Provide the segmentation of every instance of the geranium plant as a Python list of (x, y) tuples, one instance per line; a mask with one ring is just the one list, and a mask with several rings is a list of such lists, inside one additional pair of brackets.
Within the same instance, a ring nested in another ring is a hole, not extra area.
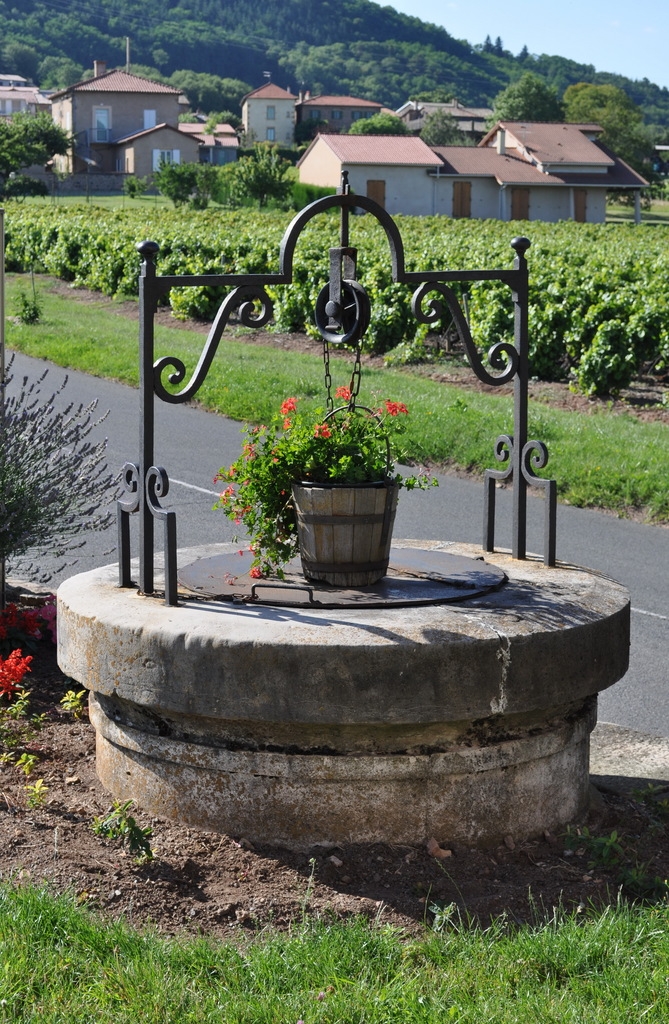
[(273, 573), (282, 576), (281, 567), (298, 552), (296, 519), (291, 497), (292, 484), (301, 482), (350, 485), (369, 482), (395, 482), (407, 489), (424, 488), (437, 482), (424, 473), (403, 477), (394, 471), (394, 462), (403, 459), (405, 453), (399, 441), (409, 411), (403, 403), (387, 400), (374, 410), (352, 405), (350, 388), (340, 386), (335, 393), (339, 400), (350, 403), (325, 414), (322, 409), (309, 413), (300, 413), (296, 397), (287, 398), (270, 424), (245, 427), (246, 438), (239, 458), (228, 467), (220, 469), (216, 479), (227, 484), (216, 505), (235, 523), (245, 526), (251, 538), (250, 549), (254, 557), (250, 574), (257, 578)]

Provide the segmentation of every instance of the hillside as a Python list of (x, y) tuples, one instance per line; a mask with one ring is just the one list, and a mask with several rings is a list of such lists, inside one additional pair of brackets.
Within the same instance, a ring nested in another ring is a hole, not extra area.
[(669, 91), (645, 80), (636, 82), (555, 56), (490, 52), (453, 37), (444, 29), (365, 0), (146, 0), (140, 6), (133, 0), (0, 0), (0, 34), (3, 70), (44, 78), (44, 58), (66, 58), (83, 68), (90, 68), (94, 59), (106, 60), (110, 66), (125, 64), (125, 36), (130, 37), (132, 63), (158, 69), (164, 76), (183, 68), (241, 80), (255, 87), (264, 83), (263, 72), (270, 72), (274, 81), (295, 91), (302, 85), (316, 92), (351, 93), (396, 107), (414, 93), (441, 86), (452, 90), (462, 102), (489, 106), (497, 93), (526, 69), (538, 72), (561, 91), (578, 80), (620, 85), (645, 110), (647, 122), (669, 127)]

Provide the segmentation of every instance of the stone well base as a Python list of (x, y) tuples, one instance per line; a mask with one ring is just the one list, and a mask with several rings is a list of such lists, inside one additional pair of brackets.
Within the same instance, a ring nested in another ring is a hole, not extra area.
[[(59, 659), (62, 669), (91, 690), (91, 718), (97, 733), (97, 769), (102, 782), (118, 799), (133, 799), (146, 811), (260, 842), (304, 846), (320, 841), (418, 843), (430, 838), (484, 845), (509, 835), (520, 838), (562, 826), (584, 810), (588, 797), (589, 734), (596, 721), (596, 693), (615, 682), (626, 671), (629, 639), (629, 599), (623, 587), (607, 578), (570, 565), (547, 570), (541, 563), (497, 554), (485, 558), (505, 570), (509, 582), (497, 592), (457, 604), (363, 610), (244, 607), (186, 598), (178, 609), (116, 586), (114, 566), (73, 577), (59, 588)], [(404, 542), (470, 556), (481, 554), (472, 546)]]

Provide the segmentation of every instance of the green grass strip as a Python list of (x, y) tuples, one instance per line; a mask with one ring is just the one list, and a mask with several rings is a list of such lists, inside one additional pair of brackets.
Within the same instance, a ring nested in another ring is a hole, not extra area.
[(306, 920), (286, 935), (267, 930), (253, 938), (238, 934), (230, 943), (199, 938), (166, 939), (153, 932), (138, 932), (122, 922), (106, 922), (78, 905), (74, 896), (52, 896), (43, 888), (0, 886), (0, 1020), (20, 1024), (157, 1024), (219, 1024), (343, 1024), (445, 1024), (517, 1023), (606, 1024), (619, 1020), (663, 1024), (669, 1019), (669, 911), (667, 907), (614, 909), (566, 917), (557, 914), (547, 923), (507, 930), (502, 923), (487, 930), (454, 927), (413, 940), (392, 928), (360, 919), (347, 923)]
[[(631, 509), (642, 510), (650, 520), (669, 521), (669, 428), (664, 424), (606, 412), (585, 414), (554, 409), (540, 403), (530, 402), (530, 433), (548, 445), (551, 460), (544, 474), (556, 478), (560, 499), (574, 505), (606, 508), (624, 514)], [(362, 403), (372, 405), (384, 397), (405, 402), (411, 410), (406, 439), (406, 460), (479, 472), (494, 466), (493, 443), (498, 434), (512, 432), (512, 400), (506, 397), (467, 391), (422, 378), (407, 370), (369, 369), (363, 375)], [(138, 328), (111, 298), (84, 302), (50, 292), (50, 279), (38, 279), (38, 292), (44, 315), (36, 326), (7, 324), (7, 346), (70, 368), (138, 385)], [(238, 419), (257, 423), (268, 420), (286, 397), (293, 395), (317, 407), (323, 404), (323, 366), (319, 343), (314, 343), (314, 356), (249, 344), (224, 336), (208, 377), (197, 398), (205, 408)], [(203, 349), (204, 335), (185, 328), (157, 327), (156, 354), (178, 356), (192, 371)], [(30, 278), (7, 275), (7, 314), (16, 311), (18, 289), (29, 290)], [(334, 384), (348, 383), (351, 363), (332, 359)], [(212, 452), (212, 474), (224, 457)]]

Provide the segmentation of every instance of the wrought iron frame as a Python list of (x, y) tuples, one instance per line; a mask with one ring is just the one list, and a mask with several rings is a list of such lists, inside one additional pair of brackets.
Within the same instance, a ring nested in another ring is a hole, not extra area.
[[(160, 502), (170, 491), (167, 470), (154, 464), (155, 398), (175, 405), (191, 400), (204, 382), (231, 314), (236, 311), (245, 327), (262, 328), (272, 319), (272, 304), (265, 287), (292, 283), (295, 248), (302, 230), (313, 217), (332, 209), (340, 210), (340, 245), (329, 250), (330, 276), (315, 306), (316, 323), (325, 344), (358, 344), (369, 323), (369, 298), (356, 277), (357, 250), (349, 244), (349, 216), (357, 208), (373, 215), (385, 231), (389, 249), (393, 282), (415, 286), (411, 310), (420, 323), (437, 324), (447, 308), (477, 378), (491, 387), (514, 382), (514, 432), (497, 437), (494, 448), (496, 461), (508, 464), (505, 469), (489, 469), (485, 471), (483, 550), (494, 551), (496, 482), (513, 481), (513, 521), (512, 556), (518, 559), (526, 558), (527, 486), (542, 488), (545, 494), (544, 564), (555, 565), (556, 483), (534, 474), (548, 462), (547, 448), (541, 441), (528, 439), (528, 270), (525, 254), (531, 243), (526, 237), (515, 237), (510, 243), (516, 254), (512, 270), (406, 271), (403, 244), (398, 227), (383, 207), (365, 196), (350, 194), (345, 174), (338, 193), (315, 201), (296, 215), (284, 233), (279, 252), (279, 273), (273, 274), (157, 275), (158, 244), (148, 240), (136, 246), (142, 258), (139, 287), (140, 351), (140, 461), (123, 465), (124, 494), (118, 501), (119, 586), (132, 587), (129, 516), (139, 513), (139, 589), (146, 594), (154, 593), (154, 525), (162, 522), (164, 534), (165, 604), (177, 605), (177, 557), (176, 512), (164, 509)], [(154, 361), (154, 319), (159, 300), (173, 288), (200, 286), (231, 288), (219, 307), (197, 365), (186, 385), (176, 392), (166, 389), (163, 375), (174, 388), (186, 379), (186, 366), (177, 356), (165, 356)], [(466, 316), (451, 285), (498, 280), (510, 288), (514, 307), (514, 343), (497, 342), (489, 349), (487, 357), (494, 374), (486, 369), (473, 339)]]

